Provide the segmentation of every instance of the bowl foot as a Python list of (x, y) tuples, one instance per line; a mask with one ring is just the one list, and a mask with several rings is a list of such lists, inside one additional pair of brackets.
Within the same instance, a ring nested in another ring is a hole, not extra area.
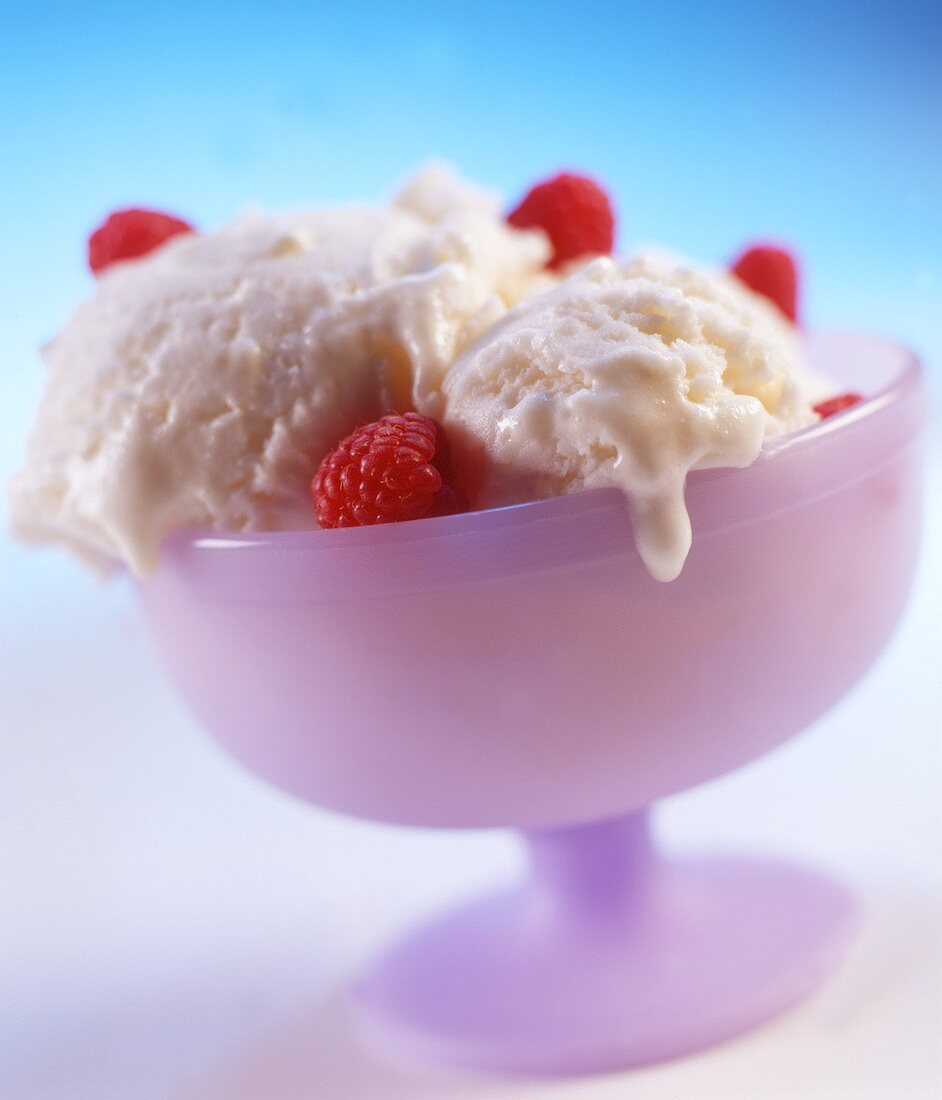
[(838, 963), (853, 929), (854, 905), (843, 888), (810, 871), (773, 863), (730, 859), (663, 860), (653, 854), (641, 816), (620, 822), (530, 835), (534, 871), (524, 885), (454, 912), (419, 930), (382, 959), (354, 990), (359, 1015), (372, 1035), (401, 1054), (500, 1071), (555, 1074), (616, 1070), (677, 1057), (734, 1037), (779, 1014), (813, 991)]

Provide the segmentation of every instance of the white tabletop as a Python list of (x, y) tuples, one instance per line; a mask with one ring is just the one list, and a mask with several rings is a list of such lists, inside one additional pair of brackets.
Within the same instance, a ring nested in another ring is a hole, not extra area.
[(156, 668), (129, 589), (120, 583), (103, 588), (58, 555), (0, 545), (3, 739), (0, 765), (2, 978), (0, 1096), (7, 1098), (313, 1098), (317, 1100), (651, 1098), (918, 1100), (938, 1096), (942, 1075), (936, 1040), (942, 1033), (942, 877), (939, 864), (942, 611), (942, 463), (935, 457), (929, 539), (912, 605), (895, 641), (863, 684), (810, 732), (750, 768), (666, 803), (657, 816), (659, 837), (671, 847), (770, 852), (813, 861), (852, 883), (865, 904), (866, 923), (842, 972), (820, 994), (784, 1019), (712, 1052), (634, 1074), (551, 1082), (510, 1082), (389, 1064), (363, 1047), (346, 1011), (344, 982), (398, 931), (457, 898), (474, 895), (515, 873), (520, 853), (508, 835), (399, 830), (340, 819), (293, 801), (244, 774), (205, 738)]

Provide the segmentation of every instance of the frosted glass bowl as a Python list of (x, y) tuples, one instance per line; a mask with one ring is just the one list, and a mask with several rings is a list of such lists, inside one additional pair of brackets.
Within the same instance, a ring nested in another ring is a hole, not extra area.
[(694, 473), (686, 490), (695, 542), (681, 577), (668, 585), (651, 580), (634, 549), (629, 512), (618, 491), (604, 490), (496, 510), (372, 528), (252, 535), (180, 533), (166, 543), (159, 571), (139, 589), (158, 650), (187, 702), (214, 737), (252, 772), (303, 799), (359, 818), (435, 827), (512, 827), (525, 830), (533, 856), (530, 875), (518, 887), (423, 928), (372, 969), (356, 988), (362, 1015), (377, 1036), (428, 1056), (514, 1071), (567, 1072), (616, 1068), (673, 1056), (731, 1036), (788, 1007), (815, 986), (840, 955), (854, 910), (842, 889), (810, 871), (769, 863), (706, 859), (676, 865), (657, 856), (648, 839), (645, 811), (657, 800), (738, 768), (781, 744), (817, 718), (858, 680), (889, 639), (910, 589), (920, 532), (921, 371), (908, 351), (880, 339), (819, 333), (808, 340), (813, 363), (867, 400), (845, 413), (769, 445), (751, 468)]

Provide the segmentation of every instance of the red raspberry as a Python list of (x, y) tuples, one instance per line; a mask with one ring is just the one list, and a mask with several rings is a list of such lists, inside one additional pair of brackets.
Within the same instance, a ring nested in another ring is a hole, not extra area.
[(757, 245), (746, 249), (731, 266), (731, 272), (754, 291), (771, 300), (790, 321), (797, 322), (798, 268), (795, 257), (786, 249), (769, 245)]
[(814, 406), (814, 410), (822, 419), (827, 418), (845, 410), (863, 401), (863, 397), (855, 393), (846, 393), (826, 400)]
[(92, 271), (98, 273), (117, 261), (139, 257), (148, 253), (175, 235), (194, 231), (192, 225), (173, 216), (155, 211), (140, 209), (127, 209), (114, 212), (90, 235), (88, 243), (88, 262)]
[(547, 234), (554, 249), (548, 265), (553, 270), (576, 258), (589, 254), (609, 254), (613, 248), (615, 220), (610, 200), (599, 184), (587, 177), (569, 173), (562, 173), (533, 187), (507, 218), (508, 223), (520, 229), (540, 228)]
[(451, 472), (446, 440), (442, 429), (434, 420), (414, 412), (402, 415), (389, 415), (356, 430), (323, 459), (311, 485), (316, 517), (321, 527), (328, 528), (372, 525), (446, 514), (466, 510), (464, 496), (446, 481)]

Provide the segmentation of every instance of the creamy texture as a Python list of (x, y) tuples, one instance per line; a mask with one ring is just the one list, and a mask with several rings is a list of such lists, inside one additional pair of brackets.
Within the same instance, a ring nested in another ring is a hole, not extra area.
[(155, 567), (161, 540), (174, 529), (205, 526), (223, 530), (295, 529), (315, 526), (308, 485), (321, 457), (355, 426), (411, 405), (438, 414), (442, 376), (460, 350), (503, 315), (508, 306), (550, 283), (543, 269), (550, 247), (541, 233), (522, 233), (505, 226), (497, 199), (460, 181), (447, 167), (433, 167), (414, 179), (391, 204), (264, 216), (253, 212), (216, 232), (177, 237), (143, 259), (117, 264), (102, 275), (94, 295), (43, 352), (50, 374), (25, 467), (11, 485), (12, 529), (23, 538), (61, 541), (100, 567), (123, 560), (141, 575)]
[(124, 561), (139, 575), (154, 569), (163, 537), (176, 529), (255, 530), (304, 529), (317, 526), (308, 487), (321, 458), (351, 429), (393, 410), (415, 409), (445, 421), (472, 506), (489, 507), (603, 486), (619, 486), (630, 499), (639, 551), (653, 576), (668, 581), (680, 572), (692, 541), (683, 488), (690, 469), (750, 464), (767, 438), (800, 428), (817, 419), (810, 405), (823, 394), (803, 370), (794, 330), (771, 305), (728, 275), (697, 272), (667, 258), (598, 259), (564, 277), (544, 272), (550, 246), (543, 234), (508, 228), (496, 200), (439, 165), (421, 173), (389, 204), (267, 215), (252, 212), (217, 232), (179, 236), (142, 259), (116, 264), (100, 277), (95, 293), (44, 351), (50, 377), (23, 471), (11, 485), (12, 527), (23, 538), (61, 541), (99, 567)]
[(609, 259), (598, 259), (554, 288), (518, 305), (458, 358), (444, 379), (444, 420), (473, 500), (480, 507), (502, 505), (596, 487), (619, 486), (629, 497), (639, 552), (653, 577), (666, 581), (678, 576), (691, 546), (691, 525), (684, 503), (684, 483), (689, 470), (716, 466), (743, 467), (755, 460), (765, 439), (815, 422), (810, 400), (817, 387), (803, 370), (793, 328), (774, 308), (727, 275), (707, 275), (652, 256), (621, 264)]

